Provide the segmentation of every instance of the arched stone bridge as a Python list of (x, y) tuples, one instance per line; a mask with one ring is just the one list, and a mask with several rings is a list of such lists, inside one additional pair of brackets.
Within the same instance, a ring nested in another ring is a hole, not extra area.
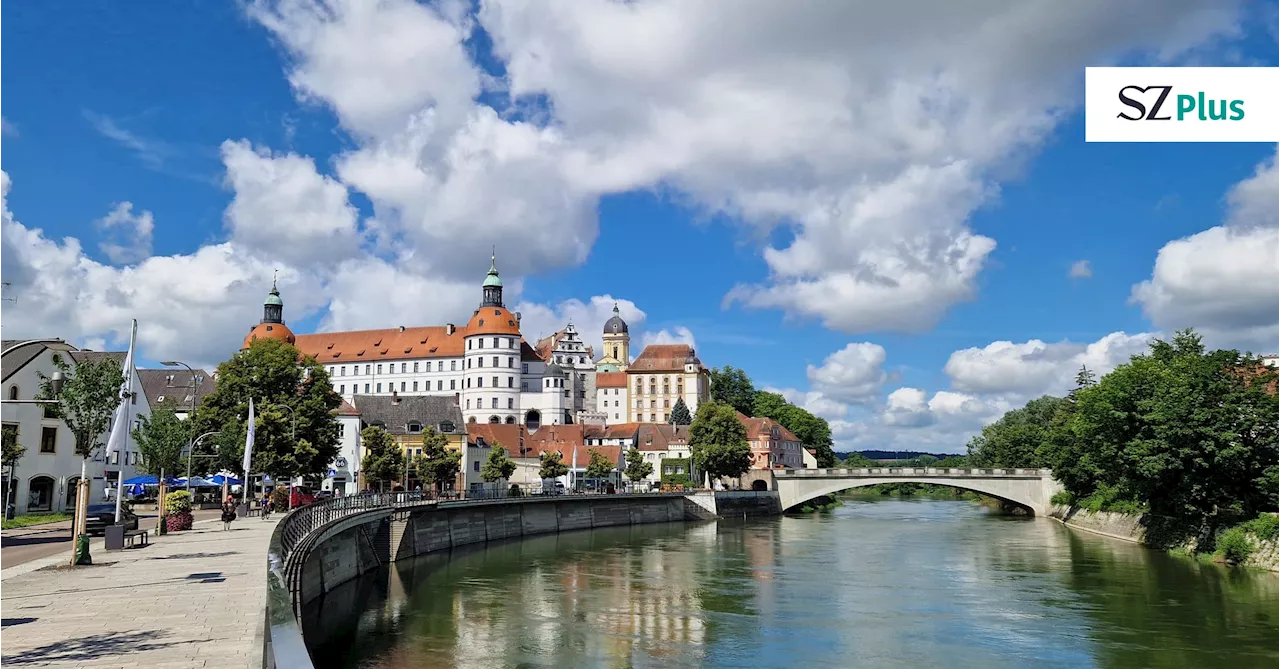
[(880, 467), (856, 469), (818, 469), (778, 470), (773, 473), (782, 508), (790, 509), (816, 497), (833, 494), (848, 489), (888, 483), (919, 483), (940, 485), (976, 492), (1021, 506), (1038, 516), (1047, 515), (1052, 497), (1064, 487), (1052, 477), (1051, 469), (981, 469)]

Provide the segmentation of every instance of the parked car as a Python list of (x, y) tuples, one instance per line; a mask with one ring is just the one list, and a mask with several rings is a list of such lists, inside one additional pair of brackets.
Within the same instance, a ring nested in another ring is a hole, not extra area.
[(315, 497), (310, 488), (305, 486), (292, 486), (290, 489), (290, 505), (294, 508), (311, 504), (315, 501)]
[(329, 490), (320, 490), (315, 493), (314, 498), (315, 501), (322, 501), (333, 497), (333, 491)]
[[(115, 524), (115, 512), (116, 508), (114, 504), (94, 504), (87, 507), (86, 524), (87, 532), (92, 535), (104, 534), (106, 527)], [(127, 507), (121, 507), (121, 520), (127, 530), (138, 530), (139, 522), (138, 516)]]

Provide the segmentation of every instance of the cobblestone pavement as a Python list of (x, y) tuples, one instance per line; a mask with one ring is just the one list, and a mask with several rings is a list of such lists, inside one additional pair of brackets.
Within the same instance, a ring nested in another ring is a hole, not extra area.
[(51, 565), (6, 577), (0, 585), (0, 606), (3, 618), (1, 662), (4, 667), (69, 667), (174, 669), (192, 667), (261, 667), (267, 548), (270, 536), (282, 514), (271, 519), (241, 518), (225, 533), (219, 521), (197, 523), (192, 530), (154, 538), (150, 546), (107, 553), (96, 540), (92, 552), (95, 565), (73, 568), (62, 566), (67, 556), (60, 555), (40, 561)]

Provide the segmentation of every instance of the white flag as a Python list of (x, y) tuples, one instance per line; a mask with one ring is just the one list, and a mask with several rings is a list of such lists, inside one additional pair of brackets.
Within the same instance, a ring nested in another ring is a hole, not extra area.
[(254, 445), (255, 431), (255, 413), (252, 397), (249, 401), (248, 427), (243, 460), (243, 468), (246, 478), (250, 471), (252, 451)]
[(120, 387), (119, 394), (121, 401), (117, 408), (113, 421), (112, 429), (104, 453), (104, 459), (109, 465), (111, 456), (116, 451), (127, 451), (127, 446), (130, 434), (130, 421), (129, 417), (133, 385), (134, 349), (136, 337), (137, 321), (133, 320), (128, 352), (123, 367), (124, 379)]

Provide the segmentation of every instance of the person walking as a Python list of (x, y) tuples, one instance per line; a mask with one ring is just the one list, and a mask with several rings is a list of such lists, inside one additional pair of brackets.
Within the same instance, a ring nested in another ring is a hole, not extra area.
[(224, 502), (222, 509), (221, 518), (223, 523), (224, 531), (226, 531), (230, 529), (231, 522), (236, 519), (236, 514), (234, 502), (229, 496)]

